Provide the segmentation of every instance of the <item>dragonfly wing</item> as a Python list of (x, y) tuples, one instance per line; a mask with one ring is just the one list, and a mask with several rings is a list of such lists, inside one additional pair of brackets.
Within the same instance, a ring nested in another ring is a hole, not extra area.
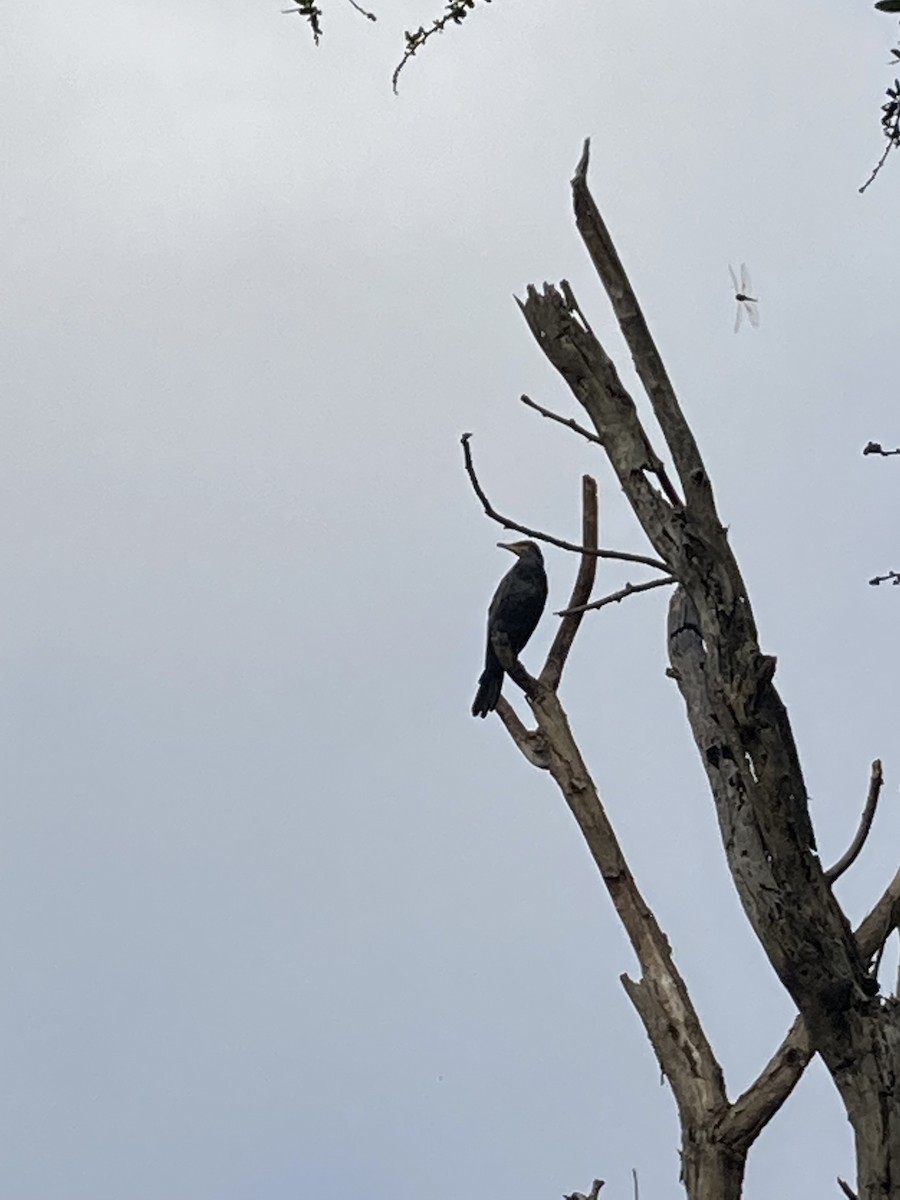
[(759, 313), (757, 305), (754, 303), (748, 303), (746, 306), (747, 310), (747, 314), (751, 325), (755, 328), (759, 328), (760, 320)]
[(740, 290), (740, 288), (737, 277), (733, 268), (729, 263), (729, 271), (733, 285), (735, 293), (736, 295)]
[(750, 275), (745, 263), (741, 263), (741, 292), (747, 295), (752, 295), (753, 293)]

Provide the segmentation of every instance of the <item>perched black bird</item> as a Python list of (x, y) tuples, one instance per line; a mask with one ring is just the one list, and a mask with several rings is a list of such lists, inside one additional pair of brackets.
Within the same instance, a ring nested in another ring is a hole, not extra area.
[(498, 586), (489, 608), (487, 645), (484, 671), (480, 677), (478, 689), (472, 708), (472, 715), (484, 717), (495, 708), (500, 697), (504, 672), (491, 641), (496, 635), (507, 641), (514, 656), (518, 657), (536, 627), (545, 606), (548, 588), (541, 550), (535, 542), (527, 541), (497, 544), (518, 556), (518, 561), (503, 578)]

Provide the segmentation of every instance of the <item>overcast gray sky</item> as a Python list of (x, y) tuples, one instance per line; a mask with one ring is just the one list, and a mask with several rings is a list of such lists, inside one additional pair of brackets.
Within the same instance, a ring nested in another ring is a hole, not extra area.
[[(592, 183), (704, 451), (801, 746), (823, 858), (840, 854), (857, 823), (872, 756), (884, 756), (888, 782), (873, 844), (839, 890), (853, 918), (878, 894), (900, 859), (896, 590), (865, 585), (877, 570), (897, 567), (898, 461), (861, 458), (867, 439), (900, 442), (896, 372), (900, 158), (863, 198), (856, 193), (881, 149), (878, 114), (896, 22), (859, 3), (494, 3), (430, 45), (389, 90), (403, 35), (440, 11), (421, 0), (379, 7), (377, 25), (330, 0), (319, 50), (300, 21), (259, 0), (96, 0), (83, 4), (2, 6), (3, 220), (2, 652), (4, 799), (0, 816), (3, 1194), (17, 1200), (481, 1200), (548, 1200), (604, 1176), (611, 1199), (629, 1196), (634, 1165), (647, 1200), (679, 1194), (674, 1105), (617, 976), (636, 967), (577, 832), (549, 780), (525, 765), (496, 720), (471, 720), (487, 601), (507, 562), (463, 477), (457, 436), (471, 429), (482, 479), (500, 508), (563, 537), (578, 537), (581, 472), (600, 474), (605, 544), (641, 551), (640, 535), (592, 449), (517, 404), (521, 391), (568, 414), (574, 407), (537, 350), (511, 298), (529, 283), (566, 276), (612, 352), (622, 345), (572, 225), (568, 184), (585, 135), (593, 136)], [(584, 622), (563, 697), (636, 873), (669, 936), (735, 1093), (758, 1071), (789, 1025), (792, 1010), (742, 919), (719, 849), (711, 802), (664, 661), (664, 593), (649, 593)], [(849, 1130), (825, 1073), (816, 1064), (750, 1158), (748, 1196), (834, 1195), (834, 1175), (853, 1173)], [(728, 261), (752, 270), (763, 326), (734, 336)], [(550, 549), (551, 609), (567, 596), (575, 563)], [(555, 628), (547, 615), (524, 658), (536, 665)], [(605, 589), (637, 577), (603, 566)]]

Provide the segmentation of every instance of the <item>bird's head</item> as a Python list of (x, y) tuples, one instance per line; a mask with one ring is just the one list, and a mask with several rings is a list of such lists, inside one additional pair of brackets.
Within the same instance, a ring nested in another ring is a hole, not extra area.
[(497, 543), (498, 547), (508, 549), (518, 557), (527, 556), (535, 556), (539, 561), (543, 561), (541, 551), (539, 547), (535, 542), (528, 540), (522, 540), (517, 542), (507, 543)]

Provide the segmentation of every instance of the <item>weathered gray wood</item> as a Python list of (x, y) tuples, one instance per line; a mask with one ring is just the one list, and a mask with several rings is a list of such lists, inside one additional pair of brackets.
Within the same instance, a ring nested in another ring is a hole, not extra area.
[[(586, 185), (587, 148), (572, 183), (577, 223), (630, 348), (686, 498), (680, 501), (609, 356), (585, 321), (568, 284), (528, 289), (522, 310), (535, 339), (586, 412), (622, 488), (651, 545), (679, 585), (669, 608), (670, 670), (678, 684), (713, 797), (725, 853), (741, 903), (762, 946), (803, 1019), (742, 1105), (723, 1111), (717, 1131), (701, 1123), (691, 1136), (683, 1113), (685, 1183), (695, 1169), (707, 1180), (688, 1188), (690, 1195), (729, 1194), (743, 1168), (739, 1150), (730, 1170), (703, 1157), (710, 1146), (720, 1154), (723, 1135), (747, 1137), (771, 1116), (799, 1074), (810, 1051), (819, 1051), (843, 1099), (857, 1141), (859, 1197), (900, 1197), (900, 1011), (895, 1001), (880, 999), (858, 944), (826, 878), (816, 852), (804, 778), (787, 713), (774, 683), (775, 659), (762, 653), (747, 589), (716, 511), (712, 484), (613, 245)], [(584, 780), (567, 774), (551, 749), (559, 719), (540, 692), (531, 701), (551, 748), (550, 763), (590, 844), (593, 832), (589, 812), (583, 810)], [(676, 1055), (646, 1009), (653, 984), (628, 986), (659, 1055)], [(895, 904), (879, 915), (888, 930), (896, 924)]]

